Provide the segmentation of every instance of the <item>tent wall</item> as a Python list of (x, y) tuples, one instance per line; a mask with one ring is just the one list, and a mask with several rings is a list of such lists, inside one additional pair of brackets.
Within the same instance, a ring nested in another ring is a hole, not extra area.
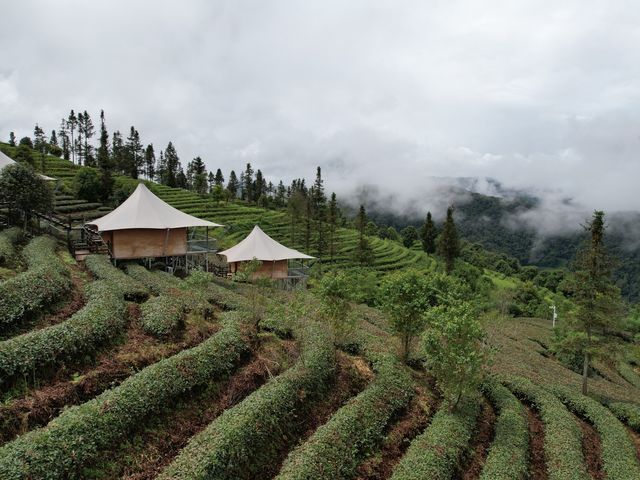
[(184, 255), (187, 253), (187, 228), (169, 229), (167, 237), (167, 230), (155, 229), (138, 229), (118, 230), (107, 232), (102, 232), (101, 234), (105, 242), (110, 243), (113, 258), (118, 259), (132, 259), (150, 257), (175, 256)]
[[(258, 278), (263, 278), (280, 279), (288, 277), (288, 260), (280, 260), (278, 261), (263, 261), (263, 262), (259, 270), (253, 275), (253, 279)], [(229, 269), (230, 273), (235, 273), (242, 270), (243, 266), (246, 262), (231, 262), (229, 265)]]

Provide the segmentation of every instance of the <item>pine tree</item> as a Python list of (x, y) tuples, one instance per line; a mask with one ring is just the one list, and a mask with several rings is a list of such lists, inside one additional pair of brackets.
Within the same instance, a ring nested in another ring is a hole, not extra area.
[(449, 207), (447, 210), (447, 214), (443, 229), (438, 239), (438, 253), (444, 258), (446, 271), (449, 275), (453, 270), (456, 258), (460, 255), (460, 245), (457, 230), (453, 218), (453, 207)]
[(330, 259), (332, 263), (336, 252), (336, 247), (335, 236), (337, 228), (338, 216), (339, 214), (336, 194), (332, 192), (328, 210), (329, 238), (329, 251)]
[[(305, 207), (305, 247), (306, 251), (310, 251), (313, 223), (313, 206), (311, 198), (306, 198)], [(311, 191), (313, 197), (313, 188), (312, 186)]]
[(266, 190), (266, 186), (264, 178), (262, 173), (259, 168), (256, 173), (255, 180), (252, 186), (252, 193), (253, 201), (258, 202), (261, 197), (265, 194)]
[(74, 133), (76, 129), (78, 124), (78, 120), (75, 114), (72, 108), (66, 122), (67, 124), (67, 128), (70, 133), (70, 147), (72, 162), (76, 164), (76, 143), (74, 137)]
[(188, 185), (186, 176), (181, 164), (178, 161), (178, 165), (176, 177), (176, 187), (180, 188), (187, 189)]
[(297, 225), (299, 220), (306, 208), (306, 197), (300, 191), (296, 191), (291, 194), (288, 203), (288, 211), (290, 218), (290, 233), (291, 243), (294, 244), (296, 243), (296, 237)]
[(160, 150), (156, 171), (156, 180), (160, 183), (166, 185), (167, 171), (167, 165), (166, 160), (164, 156), (164, 152)]
[(313, 194), (311, 195), (313, 219), (314, 225), (317, 235), (316, 249), (320, 258), (323, 256), (326, 250), (327, 242), (326, 238), (325, 225), (327, 218), (327, 211), (326, 196), (321, 173), (321, 169), (318, 165), (317, 170), (316, 177), (313, 188)]
[(146, 147), (144, 156), (145, 168), (145, 174), (148, 180), (153, 180), (155, 177), (155, 171), (156, 159), (153, 144), (150, 144)]
[(100, 131), (99, 146), (97, 152), (97, 165), (100, 170), (100, 179), (101, 189), (99, 197), (104, 203), (111, 195), (114, 182), (112, 176), (113, 165), (109, 150), (109, 137), (106, 126), (104, 111), (101, 109), (100, 118)]
[(285, 207), (286, 195), (286, 189), (281, 179), (276, 189), (275, 196), (275, 202), (276, 207), (281, 208)]
[(423, 249), (426, 253), (433, 254), (436, 250), (436, 245), (437, 231), (430, 211), (428, 211), (425, 221), (420, 233)]
[(373, 259), (372, 257), (373, 253), (368, 240), (365, 234), (366, 227), (368, 223), (366, 212), (364, 205), (361, 205), (355, 220), (355, 225), (358, 232), (358, 242), (355, 253), (356, 253), (356, 260), (361, 266), (370, 265)]
[(16, 139), (14, 131), (10, 132), (9, 141), (9, 145), (15, 147), (16, 145)]
[(82, 137), (81, 147), (82, 157), (86, 166), (95, 166), (95, 159), (93, 153), (93, 147), (89, 142), (94, 134), (94, 125), (86, 109), (78, 118), (78, 130), (79, 138)]
[(142, 167), (144, 163), (143, 145), (141, 144), (139, 133), (134, 126), (131, 126), (129, 135), (127, 139), (125, 154), (126, 156), (126, 173), (132, 178), (137, 179)]
[(206, 168), (204, 163), (200, 157), (196, 157), (188, 164), (186, 177), (189, 188), (201, 194), (205, 194), (207, 189), (207, 183)]
[[(585, 229), (589, 234), (589, 238), (579, 250), (573, 266), (575, 278), (573, 289), (573, 300), (577, 306), (575, 318), (570, 327), (572, 334), (569, 339), (583, 356), (582, 393), (588, 395), (588, 379), (591, 357), (606, 340), (605, 335), (608, 328), (615, 326), (619, 319), (620, 311), (620, 290), (612, 283), (612, 274), (615, 266), (615, 262), (606, 249), (604, 240), (605, 232), (604, 211), (595, 211), (591, 221), (586, 224)], [(604, 334), (600, 337), (595, 336), (597, 328)]]
[[(166, 175), (162, 183), (171, 187), (178, 187), (178, 174), (179, 169), (182, 170), (180, 164), (178, 155), (175, 148), (170, 141), (165, 150), (164, 155), (166, 166)], [(186, 177), (182, 171), (183, 180), (181, 177), (180, 181), (186, 185)]]
[(112, 136), (112, 146), (111, 150), (112, 156), (112, 163), (115, 169), (120, 173), (126, 173), (126, 158), (124, 142), (120, 131), (116, 130)]
[(217, 186), (223, 187), (224, 183), (224, 177), (222, 173), (220, 168), (218, 168), (215, 174), (214, 181)]
[(216, 186), (215, 179), (215, 177), (212, 171), (209, 171), (208, 176), (208, 192), (213, 194), (214, 186)]
[(242, 199), (248, 202), (254, 201), (252, 189), (253, 189), (253, 174), (254, 172), (252, 168), (250, 163), (247, 162), (245, 171), (243, 173), (243, 182)]
[(234, 170), (232, 170), (229, 176), (229, 180), (227, 185), (227, 189), (230, 193), (232, 198), (237, 198), (239, 183), (236, 174)]
[(55, 130), (52, 130), (51, 133), (49, 141), (49, 145), (57, 147), (58, 145), (57, 135)]
[(46, 150), (47, 143), (44, 131), (37, 123), (34, 128), (34, 140), (33, 145), (35, 150), (42, 153)]
[(63, 158), (66, 160), (70, 160), (71, 148), (68, 129), (67, 126), (67, 120), (63, 119), (59, 128), (58, 135), (60, 138), (62, 153)]

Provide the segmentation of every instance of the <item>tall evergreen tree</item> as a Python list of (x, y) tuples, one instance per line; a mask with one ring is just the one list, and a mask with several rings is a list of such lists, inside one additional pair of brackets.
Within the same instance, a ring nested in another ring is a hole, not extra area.
[(435, 253), (436, 249), (437, 230), (432, 218), (431, 212), (428, 210), (425, 221), (420, 232), (420, 236), (423, 247), (423, 250), (427, 253), (431, 254)]
[(16, 145), (16, 137), (14, 132), (12, 131), (9, 136), (9, 145), (15, 147)]
[(81, 145), (82, 157), (86, 166), (95, 166), (95, 158), (93, 152), (94, 147), (89, 143), (94, 134), (94, 126), (90, 116), (86, 110), (79, 116), (78, 123), (78, 131), (79, 137), (81, 136), (82, 140)]
[(76, 143), (74, 137), (74, 133), (78, 125), (78, 121), (77, 117), (72, 109), (66, 121), (67, 127), (70, 134), (70, 149), (72, 162), (76, 164)]
[[(178, 187), (178, 177), (179, 169), (182, 170), (177, 152), (171, 141), (165, 150), (164, 155), (166, 163), (166, 177), (162, 183), (171, 187)], [(180, 182), (186, 185), (186, 177), (182, 171), (182, 176), (184, 180), (181, 177)]]
[(355, 253), (356, 255), (356, 261), (361, 265), (370, 265), (373, 260), (373, 253), (365, 233), (368, 221), (364, 205), (361, 205), (355, 220), (355, 225), (358, 232), (358, 242)]
[(317, 233), (316, 242), (316, 249), (320, 258), (323, 256), (326, 250), (327, 243), (326, 234), (327, 206), (327, 201), (320, 166), (317, 167), (316, 177), (313, 188), (313, 192), (311, 196), (313, 221), (315, 229)]
[(212, 171), (209, 171), (208, 176), (208, 192), (211, 193), (213, 192), (214, 188), (216, 185), (215, 181), (215, 177)]
[(243, 180), (242, 199), (248, 202), (254, 201), (252, 189), (253, 189), (253, 174), (254, 172), (252, 168), (250, 163), (247, 163), (245, 171), (243, 173)]
[[(305, 242), (305, 247), (307, 251), (310, 251), (312, 235), (313, 225), (314, 222), (313, 217), (313, 209), (312, 198), (306, 198), (305, 207), (305, 234), (304, 238)], [(311, 196), (313, 196), (313, 186), (311, 189)]]
[[(570, 324), (571, 333), (568, 338), (569, 343), (583, 356), (582, 391), (584, 395), (588, 395), (588, 378), (591, 358), (606, 341), (606, 330), (616, 325), (620, 316), (620, 290), (612, 283), (612, 275), (615, 265), (615, 261), (609, 254), (605, 246), (605, 232), (604, 211), (595, 211), (591, 221), (586, 224), (585, 229), (588, 233), (589, 237), (578, 252), (573, 266), (575, 278), (573, 286), (573, 300), (577, 306), (576, 316)], [(604, 335), (597, 336), (597, 329)]]
[(288, 203), (288, 211), (290, 219), (290, 236), (292, 245), (296, 243), (297, 234), (296, 234), (299, 221), (306, 209), (306, 197), (300, 191), (296, 191), (291, 194)]
[(276, 189), (275, 196), (275, 202), (276, 207), (281, 208), (285, 207), (286, 197), (286, 189), (281, 179)]
[(336, 252), (336, 235), (337, 225), (339, 213), (336, 194), (332, 192), (328, 208), (329, 241), (329, 253), (330, 259), (332, 263)]
[(218, 168), (215, 174), (214, 181), (217, 186), (223, 187), (224, 183), (224, 177), (220, 168)]
[(52, 130), (51, 133), (49, 141), (49, 145), (57, 147), (58, 145), (57, 135), (55, 130)]
[(116, 130), (112, 136), (112, 146), (111, 150), (112, 156), (112, 163), (115, 169), (120, 173), (126, 174), (127, 172), (126, 151), (122, 135), (120, 131)]
[(178, 162), (177, 172), (176, 177), (176, 187), (186, 189), (188, 188), (188, 184), (186, 176), (183, 168), (180, 162)]
[(42, 152), (46, 150), (47, 143), (45, 133), (43, 129), (36, 124), (34, 128), (34, 140), (33, 144), (35, 151)]
[(165, 157), (163, 151), (160, 151), (156, 171), (156, 178), (157, 182), (162, 184), (166, 184), (167, 174), (167, 165)]
[(71, 146), (69, 136), (69, 131), (67, 125), (67, 120), (63, 119), (60, 126), (58, 133), (60, 140), (60, 144), (62, 151), (62, 155), (65, 160), (70, 160), (71, 154)]
[(438, 251), (445, 261), (445, 267), (447, 274), (450, 274), (453, 270), (456, 258), (460, 255), (460, 245), (457, 230), (453, 218), (453, 207), (449, 207), (447, 210), (447, 216), (441, 233), (438, 239)]
[(202, 159), (198, 156), (189, 163), (187, 167), (187, 183), (189, 184), (189, 188), (201, 194), (205, 194), (207, 189), (207, 184), (206, 167)]
[(109, 137), (106, 125), (104, 111), (101, 109), (100, 118), (100, 132), (99, 145), (96, 158), (97, 166), (100, 170), (100, 183), (101, 185), (99, 195), (101, 201), (106, 202), (111, 195), (114, 183), (112, 175), (113, 165), (109, 150)]
[(141, 143), (139, 132), (131, 125), (129, 135), (127, 138), (125, 154), (126, 156), (126, 173), (131, 177), (137, 179), (144, 163), (143, 143)]
[(264, 178), (262, 173), (259, 168), (256, 173), (255, 180), (252, 186), (252, 193), (253, 201), (258, 202), (261, 197), (265, 195), (266, 191), (266, 186)]
[(147, 179), (152, 180), (155, 178), (155, 171), (156, 159), (153, 144), (148, 144), (145, 150), (144, 158), (145, 170), (145, 175)]
[(236, 174), (234, 170), (232, 170), (229, 176), (229, 180), (227, 185), (227, 189), (230, 193), (232, 198), (237, 198), (238, 191), (239, 187), (239, 182), (237, 178)]

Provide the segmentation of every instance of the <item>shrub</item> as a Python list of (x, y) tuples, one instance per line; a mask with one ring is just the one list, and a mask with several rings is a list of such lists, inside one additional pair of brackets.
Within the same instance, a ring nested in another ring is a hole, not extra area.
[(301, 479), (320, 479), (351, 478), (362, 458), (366, 457), (381, 440), (385, 428), (393, 415), (408, 403), (413, 393), (411, 378), (401, 365), (390, 355), (380, 356), (374, 367), (377, 375), (374, 381), (362, 392), (334, 414), (328, 422), (319, 428), (309, 440), (290, 453), (280, 473), (276, 478), (280, 480)]
[(202, 432), (191, 439), (188, 444), (169, 467), (160, 475), (159, 479), (203, 479), (208, 478), (225, 479), (254, 478), (264, 466), (272, 462), (285, 443), (291, 424), (310, 395), (318, 396), (324, 391), (326, 382), (333, 372), (334, 352), (331, 340), (322, 326), (314, 322), (307, 326), (308, 332), (302, 332), (303, 349), (301, 358), (294, 366), (251, 394), (235, 407), (227, 410)]
[(167, 409), (171, 403), (193, 388), (230, 373), (248, 347), (240, 335), (240, 323), (234, 314), (229, 314), (221, 331), (199, 345), (149, 366), (127, 379), (120, 385), (81, 405), (67, 409), (45, 427), (33, 430), (0, 448), (0, 478), (8, 480), (27, 478), (52, 479), (82, 477), (81, 469), (104, 450), (122, 439), (137, 427), (143, 419)]
[(457, 411), (452, 412), (444, 405), (437, 411), (428, 427), (422, 434), (415, 438), (393, 473), (391, 480), (413, 480), (451, 478), (455, 472), (459, 459), (467, 446), (472, 435), (479, 410), (479, 402), (473, 401), (468, 403), (461, 404)]
[(529, 435), (527, 419), (522, 404), (507, 388), (495, 381), (487, 381), (482, 388), (485, 394), (498, 412), (495, 428), (495, 435), (487, 456), (480, 478), (482, 480), (521, 480), (527, 478), (528, 466), (528, 457)]
[(86, 256), (85, 264), (89, 271), (97, 278), (107, 280), (119, 286), (124, 295), (125, 299), (135, 301), (143, 301), (148, 297), (148, 293), (144, 286), (111, 264), (110, 260), (104, 255), (94, 255)]
[(20, 375), (35, 374), (37, 369), (58, 362), (64, 358), (69, 358), (90, 352), (119, 334), (126, 321), (126, 310), (122, 295), (118, 289), (104, 281), (97, 281), (87, 287), (88, 302), (84, 308), (62, 323), (14, 337), (0, 343), (0, 381)]
[(606, 478), (612, 480), (630, 480), (640, 478), (640, 466), (636, 458), (635, 447), (625, 428), (615, 417), (611, 412), (594, 400), (565, 387), (555, 386), (553, 391), (569, 409), (592, 424), (600, 435), (601, 443), (601, 457)]
[(22, 233), (20, 229), (14, 227), (0, 232), (0, 265), (10, 265), (15, 263), (15, 258), (17, 255), (15, 248), (16, 243), (20, 240)]
[(608, 406), (615, 416), (626, 424), (635, 431), (640, 433), (640, 406), (634, 404), (622, 402), (614, 402), (608, 405)]
[(544, 447), (546, 462), (550, 480), (577, 480), (588, 478), (582, 451), (582, 434), (580, 429), (572, 415), (560, 401), (551, 393), (527, 379), (515, 376), (507, 376), (503, 382), (516, 396), (524, 398), (531, 403), (540, 414), (545, 428)]
[(177, 330), (184, 318), (184, 307), (182, 303), (173, 297), (165, 295), (161, 295), (150, 299), (141, 305), (141, 323), (144, 330), (150, 334), (159, 337), (166, 336)]
[(28, 270), (0, 284), (0, 324), (8, 324), (15, 323), (26, 315), (38, 310), (60, 298), (71, 290), (71, 284), (68, 272), (64, 265), (55, 253), (56, 245), (55, 239), (43, 236), (34, 238), (23, 250), (23, 255), (28, 265)]

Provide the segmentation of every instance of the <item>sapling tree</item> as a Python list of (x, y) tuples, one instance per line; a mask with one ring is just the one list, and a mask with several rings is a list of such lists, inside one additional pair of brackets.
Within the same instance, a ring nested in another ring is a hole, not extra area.
[(393, 331), (401, 338), (402, 358), (406, 362), (409, 358), (413, 339), (423, 331), (426, 323), (425, 314), (432, 305), (431, 301), (433, 296), (432, 286), (424, 274), (413, 270), (405, 270), (390, 275), (381, 282), (379, 306), (389, 315)]
[(330, 272), (323, 276), (316, 290), (319, 299), (321, 304), (321, 314), (330, 326), (334, 337), (334, 344), (344, 344), (348, 336), (352, 332), (355, 327), (355, 318), (352, 313), (351, 302), (352, 298), (351, 279), (342, 272)]
[(427, 366), (436, 379), (436, 383), (451, 411), (455, 409), (463, 397), (473, 394), (477, 389), (482, 380), (486, 355), (482, 342), (485, 335), (481, 325), (473, 308), (468, 302), (462, 302), (452, 306), (439, 306), (432, 309), (427, 313), (428, 325), (423, 336), (423, 347)]

